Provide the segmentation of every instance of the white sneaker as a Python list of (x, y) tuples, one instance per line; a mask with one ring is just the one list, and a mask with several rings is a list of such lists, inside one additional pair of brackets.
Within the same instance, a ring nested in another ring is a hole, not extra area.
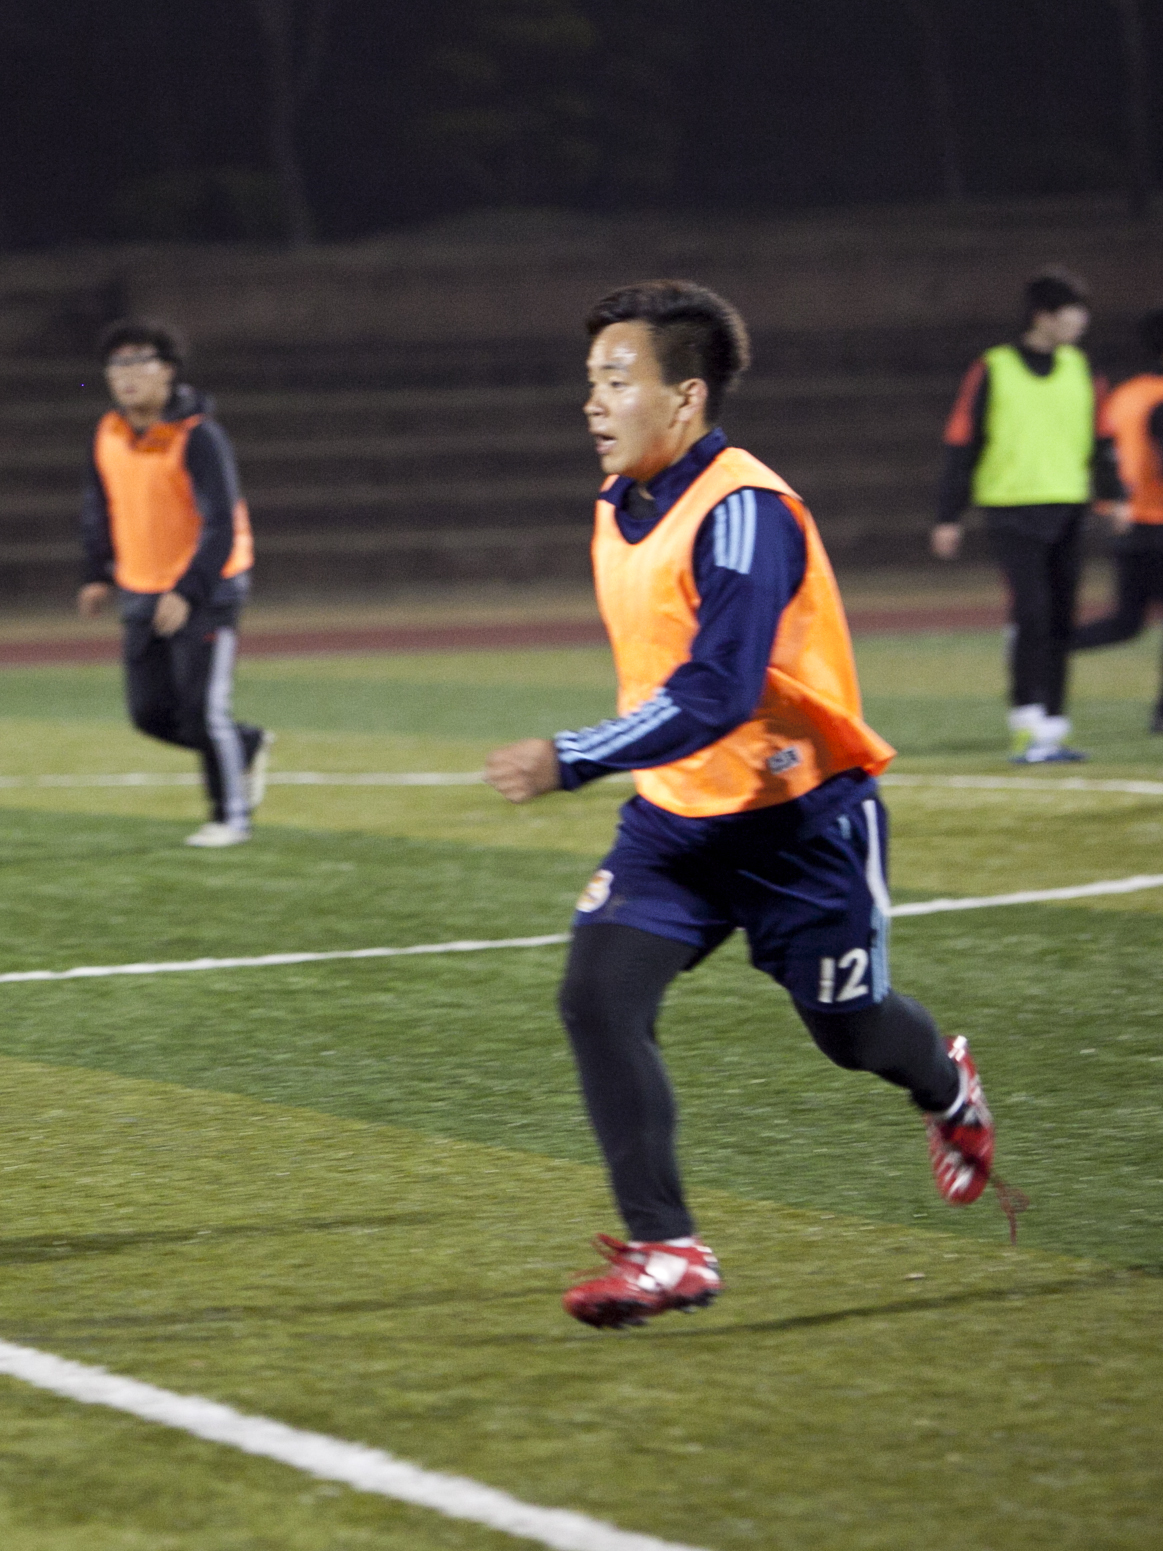
[(1051, 716), (1045, 715), (1032, 735), (1031, 741), (1022, 753), (1013, 757), (1014, 762), (1029, 764), (1053, 764), (1083, 762), (1088, 757), (1085, 753), (1067, 746), (1064, 741), (1071, 731), (1071, 721), (1063, 715)]
[(246, 774), (248, 809), (252, 812), (261, 804), (265, 796), (271, 747), (277, 736), (269, 730), (263, 730), (260, 742)]
[(1012, 762), (1025, 763), (1030, 749), (1037, 740), (1047, 718), (1044, 705), (1039, 704), (1030, 704), (1012, 708), (1007, 716), (1007, 725), (1011, 736), (1010, 757)]
[(185, 838), (185, 845), (201, 848), (218, 848), (236, 845), (250, 840), (251, 834), (249, 828), (215, 821), (208, 821), (199, 830)]

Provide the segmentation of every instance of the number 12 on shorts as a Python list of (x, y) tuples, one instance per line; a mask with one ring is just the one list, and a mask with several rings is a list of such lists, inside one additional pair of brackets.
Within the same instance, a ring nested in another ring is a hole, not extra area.
[[(869, 953), (861, 948), (853, 948), (838, 959), (824, 956), (820, 961), (820, 973), (817, 1000), (824, 1005), (845, 1002), (868, 994), (870, 989), (865, 977), (869, 962)], [(837, 993), (837, 973), (844, 977)]]

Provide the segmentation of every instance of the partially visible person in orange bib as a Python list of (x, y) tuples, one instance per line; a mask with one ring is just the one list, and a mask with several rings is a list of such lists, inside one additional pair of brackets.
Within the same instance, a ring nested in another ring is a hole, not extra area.
[[(1163, 602), (1163, 312), (1160, 308), (1141, 319), (1138, 334), (1151, 367), (1118, 386), (1107, 399), (1106, 418), (1114, 438), (1120, 475), (1129, 496), (1129, 515), (1114, 514), (1112, 521), (1118, 536), (1116, 552), (1117, 598), (1113, 613), (1074, 630), (1070, 644), (1078, 650), (1125, 642), (1141, 634), (1151, 602)], [(1163, 670), (1149, 728), (1154, 734), (1163, 734)]]
[(241, 495), (233, 452), (205, 397), (177, 381), (182, 351), (173, 330), (145, 320), (122, 320), (106, 330), (99, 347), (114, 407), (98, 421), (81, 509), (85, 572), (77, 603), (82, 616), (95, 616), (115, 589), (123, 627), (127, 700), (134, 725), (150, 736), (199, 753), (211, 816), (186, 842), (201, 848), (235, 845), (250, 838), (252, 812), (262, 798), (270, 737), (263, 729), (233, 720), (231, 706), (238, 617), (249, 590), (253, 546), (247, 506)]
[(925, 1115), (937, 1188), (953, 1203), (974, 1201), (991, 1179), (994, 1128), (965, 1041), (945, 1041), (925, 1008), (891, 989), (888, 965), (887, 823), (875, 781), (894, 751), (864, 720), (848, 631), (835, 579), (810, 512), (780, 476), (728, 441), (716, 422), (723, 397), (749, 362), (744, 322), (724, 299), (688, 281), (652, 281), (612, 292), (590, 311), (588, 426), (606, 479), (597, 504), (593, 554), (596, 589), (618, 671), (618, 714), (598, 726), (508, 745), (490, 756), (485, 776), (509, 801), (522, 802), (617, 772), (632, 772), (637, 794), (623, 807), (615, 843), (579, 899), (560, 1003), (589, 1113), (629, 1237), (598, 1236), (609, 1267), (566, 1292), (566, 1312), (597, 1327), (633, 1324), (668, 1310), (706, 1305), (721, 1289), (720, 1269), (687, 1209), (674, 1149), (675, 1107), (653, 1032), (668, 983), (712, 952), (738, 927), (747, 935), (753, 964), (785, 987), (820, 1050), (842, 1067), (873, 1072), (907, 1090)]

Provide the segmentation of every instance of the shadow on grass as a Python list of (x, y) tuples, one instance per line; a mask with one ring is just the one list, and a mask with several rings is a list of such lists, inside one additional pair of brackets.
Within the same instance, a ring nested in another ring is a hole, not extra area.
[(967, 1306), (1025, 1302), (1029, 1300), (1111, 1287), (1160, 1276), (1161, 1267), (1137, 1267), (1132, 1269), (1114, 1268), (1108, 1272), (1012, 1286), (972, 1290), (936, 1297), (916, 1297), (796, 1316), (778, 1320), (750, 1322), (690, 1331), (665, 1330), (655, 1339), (703, 1339), (774, 1333), (839, 1325), (855, 1321), (922, 1312), (932, 1312)]
[(222, 1225), (136, 1232), (116, 1232), (76, 1235), (39, 1235), (0, 1241), (0, 1265), (18, 1265), (58, 1261), (74, 1256), (108, 1256), (156, 1246), (205, 1244), (225, 1239), (289, 1237), (302, 1234), (353, 1231), (372, 1232), (394, 1227), (434, 1224), (452, 1214), (439, 1212), (409, 1212), (370, 1217), (310, 1219), (263, 1224)]
[[(1113, 1268), (1107, 1272), (997, 1288), (970, 1290), (938, 1297), (915, 1297), (770, 1320), (705, 1326), (697, 1329), (679, 1327), (674, 1323), (650, 1326), (650, 1340), (719, 1340), (843, 1325), (859, 1321), (991, 1304), (1022, 1303), (1035, 1299), (1112, 1287), (1163, 1276), (1163, 1267), (1143, 1266), (1129, 1269)], [(517, 1333), (462, 1338), (459, 1344), (474, 1346), (535, 1345), (556, 1344), (563, 1338)], [(627, 1337), (631, 1331), (581, 1333), (572, 1330), (562, 1336), (593, 1340), (610, 1333)]]
[[(88, 1345), (96, 1334), (124, 1332), (135, 1336), (134, 1345), (211, 1341), (223, 1334), (222, 1327), (249, 1322), (293, 1323), (302, 1319), (354, 1317), (376, 1315), (465, 1303), (477, 1307), (515, 1303), (534, 1298), (556, 1299), (561, 1288), (556, 1284), (541, 1286), (526, 1283), (519, 1288), (487, 1292), (462, 1286), (423, 1290), (390, 1297), (325, 1301), (280, 1305), (225, 1305), (153, 1314), (90, 1316), (7, 1330), (5, 1339), (38, 1344), (42, 1342), (64, 1347)], [(416, 1340), (393, 1333), (393, 1345), (416, 1345)], [(462, 1342), (458, 1336), (457, 1345), (489, 1345), (489, 1341)], [(431, 1345), (432, 1339), (421, 1339), (420, 1344)]]
[[(291, 1323), (304, 1319), (401, 1313), (407, 1310), (470, 1303), (474, 1306), (500, 1306), (541, 1298), (556, 1301), (562, 1286), (523, 1283), (521, 1287), (490, 1291), (460, 1286), (428, 1289), (388, 1297), (279, 1304), (236, 1304), (150, 1314), (96, 1316), (62, 1320), (10, 1333), (10, 1338), (67, 1345), (87, 1342), (95, 1333), (120, 1331), (142, 1335), (147, 1343), (172, 1340), (201, 1341), (215, 1339), (215, 1332), (197, 1328), (251, 1322)], [(970, 1290), (937, 1297), (919, 1296), (763, 1321), (712, 1325), (696, 1329), (651, 1325), (650, 1340), (718, 1340), (846, 1325), (858, 1321), (970, 1307), (1013, 1303), (1113, 1287), (1163, 1277), (1163, 1267), (1153, 1265), (1005, 1287)], [(584, 1331), (563, 1319), (559, 1332), (550, 1335), (521, 1330), (477, 1336), (459, 1334), (456, 1345), (474, 1348), (557, 1345), (609, 1333)], [(445, 1338), (409, 1334), (393, 1333), (393, 1345), (422, 1346), (445, 1343)]]

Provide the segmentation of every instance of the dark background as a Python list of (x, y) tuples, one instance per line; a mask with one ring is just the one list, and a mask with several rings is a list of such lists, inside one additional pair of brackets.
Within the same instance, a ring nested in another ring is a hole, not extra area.
[[(345, 240), (430, 221), (479, 207), (552, 207), (614, 213), (624, 210), (774, 212), (831, 204), (984, 196), (1066, 194), (1123, 187), (1158, 179), (1163, 0), (516, 0), (51, 0), (2, 0), (0, 29), (0, 244), (12, 249), (97, 241)], [(1144, 90), (1137, 106), (1124, 46), (1136, 12), (1141, 26)]]
[(580, 322), (594, 297), (632, 277), (678, 273), (712, 286), (740, 306), (753, 333), (754, 367), (726, 412), (726, 430), (805, 492), (835, 560), (845, 568), (925, 566), (947, 409), (968, 361), (1015, 330), (1023, 283), (1049, 262), (1072, 265), (1093, 287), (1092, 360), (1116, 379), (1138, 368), (1135, 318), (1163, 302), (1163, 0), (388, 0), (0, 0), (0, 602), (67, 607), (77, 584), (77, 482), (105, 395), (91, 355), (102, 324), (127, 312), (167, 319), (192, 341), (192, 379), (213, 394), (236, 446), (258, 537), (262, 597), (375, 594), (427, 584), (585, 582), (595, 474), (581, 422), (585, 346)]

